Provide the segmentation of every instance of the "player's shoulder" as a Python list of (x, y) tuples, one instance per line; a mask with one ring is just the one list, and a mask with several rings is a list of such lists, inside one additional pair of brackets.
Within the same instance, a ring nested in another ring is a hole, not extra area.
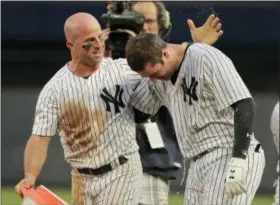
[[(194, 44), (190, 46), (190, 53), (197, 53), (197, 55), (201, 56), (201, 59), (203, 59), (204, 64), (208, 65), (208, 68), (211, 65), (218, 65), (222, 63), (223, 62), (232, 62), (232, 60), (225, 54), (220, 50), (219, 49), (207, 44), (198, 43), (194, 43)], [(197, 60), (197, 57), (196, 58)]]
[(114, 59), (110, 58), (105, 58), (104, 61), (104, 63), (110, 67), (110, 65), (114, 67), (116, 69), (114, 70), (118, 70), (122, 75), (139, 75), (139, 74), (131, 69), (127, 62), (127, 59), (123, 58)]
[(279, 114), (279, 100), (275, 105), (273, 109), (273, 114), (278, 116)]
[(213, 57), (217, 55), (225, 55), (222, 51), (217, 48), (216, 48), (213, 46), (207, 44), (199, 43), (194, 43), (189, 47), (189, 51), (191, 52), (200, 54), (207, 57)]
[(273, 132), (275, 136), (275, 132), (276, 134), (278, 130), (279, 132), (279, 100), (274, 107), (271, 115), (270, 122), (270, 123), (272, 134)]
[(65, 65), (60, 68), (46, 83), (43, 88), (44, 90), (49, 89), (55, 89), (59, 83), (60, 83), (64, 80), (63, 79), (67, 78), (68, 75), (67, 75), (69, 71), (66, 63)]
[(125, 58), (113, 59), (109, 57), (105, 58), (102, 61), (102, 65), (108, 66), (112, 66), (118, 68), (122, 68), (124, 66), (128, 66), (127, 60)]

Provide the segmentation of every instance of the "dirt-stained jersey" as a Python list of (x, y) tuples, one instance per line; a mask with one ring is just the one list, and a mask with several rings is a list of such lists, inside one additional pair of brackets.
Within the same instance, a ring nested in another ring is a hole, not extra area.
[(44, 136), (53, 136), (58, 132), (61, 137), (61, 142), (64, 149), (65, 158), (70, 165), (75, 168), (87, 167), (90, 168), (97, 168), (109, 163), (122, 155), (132, 153), (138, 151), (138, 146), (135, 139), (135, 128), (132, 109), (127, 105), (135, 87), (141, 80), (140, 76), (129, 68), (125, 59), (114, 60), (107, 58), (102, 61), (100, 68), (87, 79), (74, 75), (69, 69), (67, 65), (61, 68), (54, 76), (44, 87), (40, 94), (37, 102), (35, 118), (32, 134)]

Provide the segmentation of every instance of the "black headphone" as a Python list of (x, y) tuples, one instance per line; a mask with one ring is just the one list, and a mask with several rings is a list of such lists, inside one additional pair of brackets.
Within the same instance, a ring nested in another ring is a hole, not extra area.
[(170, 20), (170, 15), (169, 11), (166, 10), (165, 13), (165, 17), (164, 21), (160, 22), (159, 23), (159, 24), (161, 27), (159, 31), (159, 35), (163, 40), (168, 41), (169, 39), (169, 35), (171, 31), (172, 27), (171, 18)]
[[(162, 14), (163, 12), (165, 13), (157, 17), (157, 22), (159, 26), (160, 26), (158, 35), (163, 39), (163, 40), (168, 41), (169, 35), (171, 31), (172, 26), (170, 18), (170, 14), (168, 10), (167, 12), (165, 5), (161, 2), (153, 1), (151, 2), (156, 6), (158, 15), (160, 11)], [(131, 8), (138, 2), (136, 1), (135, 1), (131, 3)]]

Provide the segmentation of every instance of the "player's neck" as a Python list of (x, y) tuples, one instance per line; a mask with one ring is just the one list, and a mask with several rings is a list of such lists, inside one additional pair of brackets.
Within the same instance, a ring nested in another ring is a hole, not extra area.
[(175, 55), (174, 68), (176, 72), (181, 66), (181, 64), (184, 58), (186, 50), (187, 44), (171, 44), (171, 49), (173, 49), (174, 57)]
[(99, 69), (100, 63), (99, 63), (95, 65), (90, 66), (88, 65), (82, 64), (79, 62), (74, 61), (72, 60), (69, 64), (69, 68), (71, 72), (75, 75), (79, 77), (81, 77), (85, 78), (91, 76), (95, 71)]

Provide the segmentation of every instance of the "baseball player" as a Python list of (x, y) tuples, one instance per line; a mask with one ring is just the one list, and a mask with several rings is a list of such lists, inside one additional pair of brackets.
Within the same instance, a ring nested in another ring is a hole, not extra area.
[[(182, 155), (179, 148), (170, 114), (164, 105), (155, 116), (149, 120), (143, 119), (143, 114), (136, 111), (135, 114), (136, 118), (136, 122), (141, 122), (136, 124), (136, 138), (139, 149), (140, 156), (143, 169), (143, 173), (140, 185), (141, 192), (139, 205), (164, 205), (168, 204), (169, 187), (172, 180), (176, 179), (179, 170), (182, 166)], [(142, 32), (147, 33), (153, 33), (158, 35), (167, 41), (172, 27), (169, 13), (162, 2), (158, 1), (137, 1), (132, 3), (132, 9), (137, 12), (143, 14), (145, 18), (145, 22), (142, 29)], [(191, 20), (187, 21), (194, 41), (203, 42), (207, 44), (213, 44), (222, 34), (221, 25), (219, 22), (219, 18), (212, 14), (209, 17), (203, 26), (197, 29)], [(154, 130), (147, 129), (147, 126), (154, 126)], [(130, 35), (134, 36), (137, 34), (130, 32)], [(156, 135), (154, 131), (155, 131), (161, 135)], [(110, 53), (108, 50), (107, 55)]]
[(34, 125), (32, 131), (32, 135), (28, 140), (24, 155), (24, 178), (16, 187), (16, 191), (20, 194), (20, 187), (28, 188), (33, 187), (46, 159), (49, 140), (58, 132), (61, 137), (61, 141), (67, 163), (72, 167), (72, 205), (107, 205), (111, 204), (126, 205), (138, 204), (139, 198), (139, 181), (142, 174), (142, 169), (135, 136), (135, 126), (133, 122), (133, 109), (127, 105), (136, 83), (141, 79), (138, 74), (130, 70), (128, 66), (120, 61), (103, 58), (104, 44), (104, 37), (98, 22), (92, 15), (85, 13), (76, 13), (67, 19), (64, 26), (65, 35), (67, 41), (66, 45), (70, 51), (72, 60), (62, 67), (50, 80), (44, 87), (39, 96), (36, 108)]
[[(279, 155), (279, 100), (278, 102), (275, 106), (272, 113), (271, 118), (271, 129), (274, 139), (274, 140), (278, 155)], [(276, 188), (274, 199), (274, 203), (271, 205), (279, 205), (279, 179), (280, 181), (279, 174), (279, 158), (278, 161), (276, 170), (278, 175), (277, 180), (276, 179), (274, 185)]]
[(109, 31), (102, 32), (99, 24), (93, 16), (87, 13), (76, 13), (67, 19), (64, 26), (66, 45), (70, 51), (72, 60), (64, 65), (50, 80), (44, 87), (39, 96), (36, 107), (34, 124), (31, 135), (27, 143), (24, 155), (24, 178), (14, 187), (19, 195), (22, 188), (28, 189), (33, 188), (46, 159), (49, 141), (56, 133), (60, 135), (66, 161), (72, 168), (72, 204), (78, 205), (93, 204), (101, 205), (114, 204), (123, 205), (139, 204), (139, 186), (142, 169), (135, 134), (134, 114), (131, 105), (127, 106), (136, 87), (141, 82), (141, 77), (129, 68), (125, 59), (114, 60), (110, 58), (104, 59), (104, 42)]
[(137, 88), (136, 94), (130, 103), (138, 108), (143, 112), (154, 114), (162, 104), (167, 107), (172, 116), (180, 148), (184, 156), (192, 159), (189, 170), (186, 184), (184, 204), (202, 205), (250, 205), (261, 181), (265, 164), (264, 151), (254, 136), (252, 128), (254, 117), (254, 103), (251, 95), (229, 58), (216, 48), (200, 43), (190, 45), (168, 44), (157, 36), (153, 34), (141, 34), (130, 39), (126, 48), (126, 53), (128, 64), (143, 77), (148, 77)]

